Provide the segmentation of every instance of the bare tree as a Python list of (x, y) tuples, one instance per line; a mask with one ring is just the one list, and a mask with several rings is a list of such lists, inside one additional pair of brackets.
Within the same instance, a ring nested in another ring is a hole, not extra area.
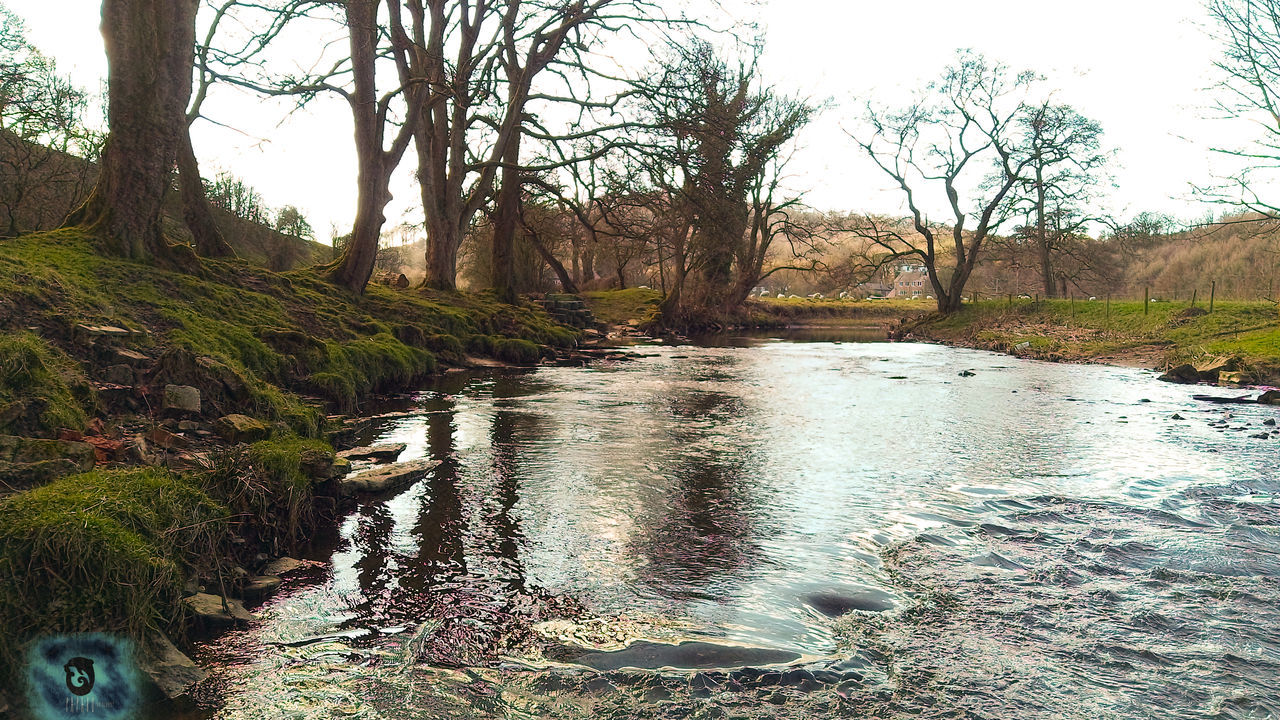
[[(1029, 73), (1012, 74), (1005, 65), (991, 62), (971, 51), (961, 51), (955, 62), (911, 104), (899, 110), (883, 110), (868, 104), (865, 116), (866, 132), (851, 137), (902, 192), (914, 233), (904, 233), (866, 218), (857, 230), (881, 252), (876, 262), (885, 263), (914, 258), (924, 265), (937, 300), (938, 311), (945, 314), (960, 310), (965, 285), (977, 264), (985, 241), (1008, 217), (1012, 210), (1010, 195), (1030, 161), (1016, 152), (1016, 123), (1023, 108), (1020, 97), (1035, 78)], [(939, 196), (949, 215), (946, 223), (931, 222), (920, 196), (928, 192)], [(941, 241), (949, 235), (949, 245), (944, 248)], [(942, 263), (950, 261), (944, 273)]]
[(1252, 147), (1211, 146), (1213, 150), (1240, 163), (1239, 171), (1211, 185), (1196, 188), (1200, 195), (1213, 202), (1247, 210), (1273, 218), (1280, 217), (1280, 204), (1263, 196), (1262, 189), (1280, 168), (1280, 0), (1209, 0), (1208, 11), (1216, 22), (1219, 38), (1223, 44), (1223, 55), (1215, 64), (1222, 74), (1216, 106), (1227, 118), (1252, 119), (1260, 134)]
[(1079, 262), (1095, 254), (1081, 252), (1081, 234), (1087, 224), (1095, 219), (1085, 209), (1097, 201), (1099, 189), (1105, 184), (1102, 174), (1112, 155), (1101, 148), (1102, 128), (1098, 123), (1080, 114), (1073, 107), (1046, 102), (1024, 108), (1018, 123), (1022, 137), (1020, 151), (1027, 161), (1027, 174), (1015, 190), (1014, 200), (1033, 218), (1022, 234), (1029, 235), (1036, 246), (1044, 295), (1050, 298), (1064, 296), (1068, 275), (1062, 268), (1055, 270), (1055, 260), (1060, 256), (1073, 256), (1079, 269)]

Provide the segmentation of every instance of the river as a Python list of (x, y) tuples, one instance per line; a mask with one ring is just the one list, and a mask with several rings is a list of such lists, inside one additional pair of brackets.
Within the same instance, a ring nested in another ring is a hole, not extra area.
[(1109, 367), (1050, 364), (933, 345), (833, 341), (823, 336), (635, 348), (637, 358), (589, 367), (449, 375), (403, 401), (410, 414), (386, 420), (363, 440), (407, 443), (403, 460), (426, 457), (443, 461), (429, 478), (397, 495), (363, 502), (310, 546), (311, 564), (260, 609), (261, 623), (203, 643), (196, 658), (215, 672), (197, 691), (191, 716), (224, 718), (855, 717), (1094, 718), (1280, 718), (1280, 442), (1273, 424), (1280, 407), (1210, 404), (1191, 398), (1198, 389), (1156, 382), (1151, 372)]

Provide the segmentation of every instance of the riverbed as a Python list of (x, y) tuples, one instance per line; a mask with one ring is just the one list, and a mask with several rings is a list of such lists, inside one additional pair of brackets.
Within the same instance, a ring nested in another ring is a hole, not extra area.
[(441, 460), (431, 477), (393, 496), (368, 499), (312, 543), (305, 567), (260, 609), (261, 622), (202, 644), (196, 658), (215, 672), (195, 693), (194, 718), (349, 717), (368, 718), (705, 717), (1280, 718), (1280, 448), (1275, 407), (1197, 402), (1194, 388), (1158, 383), (1151, 372), (1111, 367), (1053, 364), (926, 344), (839, 341), (829, 334), (636, 347), (633, 359), (585, 367), (449, 374), (401, 401), (407, 414), (382, 421), (364, 440), (407, 444), (403, 457)]

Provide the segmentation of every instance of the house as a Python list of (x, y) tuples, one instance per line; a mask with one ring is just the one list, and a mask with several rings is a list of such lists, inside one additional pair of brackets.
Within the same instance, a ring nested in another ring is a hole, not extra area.
[(925, 266), (904, 264), (898, 267), (898, 274), (893, 282), (893, 287), (889, 297), (896, 298), (916, 298), (932, 293), (932, 286)]

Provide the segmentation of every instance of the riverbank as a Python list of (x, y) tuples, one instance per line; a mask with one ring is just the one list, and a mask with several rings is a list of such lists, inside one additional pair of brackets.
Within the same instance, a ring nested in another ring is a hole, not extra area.
[[(944, 317), (937, 314), (930, 300), (844, 300), (812, 298), (760, 298), (751, 300), (733, 324), (734, 329), (800, 327), (881, 327), (894, 339), (910, 339), (992, 351), (1056, 362), (1098, 363), (1161, 370), (1185, 364), (1223, 370), (1225, 379), (1245, 384), (1280, 384), (1280, 311), (1270, 302), (1216, 302), (1211, 314), (1203, 302), (1192, 308), (1188, 303), (1086, 300), (1002, 300), (965, 304), (958, 313)], [(621, 328), (639, 328), (656, 310), (662, 294), (648, 289), (586, 293), (584, 297), (600, 320)]]
[[(753, 298), (735, 315), (717, 320), (724, 329), (758, 329), (781, 328), (799, 325), (823, 326), (827, 325), (864, 327), (897, 325), (904, 319), (925, 316), (935, 305), (927, 300), (849, 300), (797, 298)], [(645, 327), (656, 315), (663, 296), (661, 292), (648, 288), (583, 292), (583, 298), (597, 319), (606, 325), (635, 329)]]
[[(199, 610), (184, 600), (202, 589), (220, 599), (241, 597), (269, 559), (287, 553), (318, 516), (333, 513), (344, 494), (335, 481), (351, 468), (333, 450), (355, 437), (353, 416), (367, 412), (374, 394), (408, 387), (447, 368), (498, 362), (526, 366), (573, 352), (579, 336), (533, 304), (505, 305), (484, 294), (446, 293), (372, 285), (359, 297), (329, 284), (311, 269), (278, 274), (242, 261), (205, 260), (196, 275), (101, 256), (76, 229), (17, 237), (0, 244), (0, 626), (0, 687), (16, 688), (25, 644), (38, 636), (92, 631), (120, 634), (143, 646), (164, 646), (166, 633), (180, 640)], [(234, 599), (222, 608), (235, 620)]]
[(1203, 368), (1224, 368), (1224, 380), (1245, 384), (1275, 384), (1280, 382), (1280, 315), (1273, 303), (1219, 302), (1211, 314), (1203, 305), (1193, 308), (1184, 303), (1154, 302), (1144, 308), (1142, 301), (1126, 302), (1051, 300), (1047, 301), (1003, 300), (964, 305), (961, 311), (945, 318), (934, 314), (918, 318), (904, 317), (894, 336), (1006, 353), (1048, 361), (1098, 363), (1159, 369), (1188, 364)]

